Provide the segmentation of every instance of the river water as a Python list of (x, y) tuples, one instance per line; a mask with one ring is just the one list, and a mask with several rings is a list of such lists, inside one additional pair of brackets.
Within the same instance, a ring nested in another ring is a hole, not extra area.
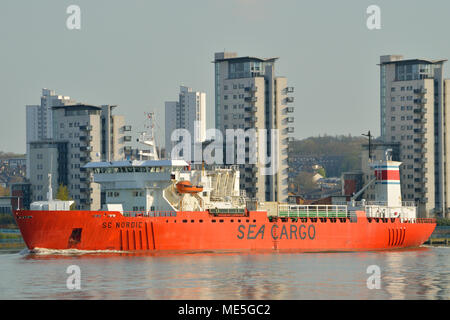
[[(278, 252), (264, 253), (206, 253), (163, 254), (86, 253), (74, 252), (55, 253), (46, 251), (38, 254), (31, 254), (25, 249), (20, 252), (0, 251), (0, 299), (194, 299), (267, 299), (271, 300), (290, 299), (450, 299), (450, 247), (426, 247), (395, 251), (336, 253), (282, 253)], [(80, 271), (80, 289), (68, 289), (67, 279), (74, 274), (67, 272), (68, 266), (77, 265)], [(368, 278), (375, 275), (370, 266), (376, 266), (380, 272), (379, 288), (368, 289)]]

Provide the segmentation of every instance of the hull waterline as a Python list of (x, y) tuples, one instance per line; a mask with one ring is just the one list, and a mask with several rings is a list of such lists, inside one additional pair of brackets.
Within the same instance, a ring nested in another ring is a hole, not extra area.
[(397, 218), (367, 218), (364, 212), (356, 212), (355, 218), (282, 218), (270, 219), (265, 212), (249, 212), (244, 216), (215, 216), (207, 212), (192, 212), (162, 213), (155, 216), (139, 216), (127, 217), (118, 212), (88, 211), (30, 211), (23, 210), (15, 212), (15, 217), (27, 247), (31, 250), (38, 248), (61, 250), (69, 249), (88, 250), (153, 251), (239, 250), (292, 250), (308, 252), (339, 251), (363, 251), (407, 248), (420, 246), (429, 238), (436, 225), (433, 219), (404, 220)]

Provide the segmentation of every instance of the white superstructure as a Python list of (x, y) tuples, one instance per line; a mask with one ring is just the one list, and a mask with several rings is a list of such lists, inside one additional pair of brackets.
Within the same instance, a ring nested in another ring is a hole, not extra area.
[[(183, 160), (148, 160), (142, 161), (92, 162), (84, 167), (93, 171), (94, 182), (99, 183), (104, 194), (104, 203), (102, 209), (125, 212), (142, 212), (146, 214), (150, 212), (197, 211), (202, 211), (208, 209), (245, 209), (245, 199), (240, 196), (239, 187), (239, 171), (236, 167), (224, 168), (215, 168), (215, 170), (190, 170), (189, 164)], [(195, 193), (180, 193), (177, 189), (177, 182), (188, 181), (194, 186), (202, 186), (202, 191)]]

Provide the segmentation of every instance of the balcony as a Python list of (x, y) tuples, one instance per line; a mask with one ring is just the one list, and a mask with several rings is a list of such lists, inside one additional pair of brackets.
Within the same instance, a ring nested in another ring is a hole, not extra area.
[(82, 146), (81, 148), (80, 146), (80, 151), (90, 152), (94, 149), (90, 146)]
[(92, 125), (81, 125), (83, 126), (79, 126), (80, 130), (85, 131), (91, 131), (93, 129)]
[(418, 144), (422, 144), (425, 143), (423, 138), (416, 138), (415, 140), (414, 138), (414, 143)]
[(287, 129), (286, 127), (287, 133), (293, 133), (294, 131), (294, 127), (288, 127)]
[(130, 136), (124, 136), (123, 138), (125, 142), (131, 142), (132, 141), (132, 137)]
[(93, 139), (93, 137), (91, 136), (80, 136), (79, 139), (81, 141), (86, 141), (86, 142), (94, 140)]
[(256, 176), (254, 176), (250, 178), (245, 178), (245, 182), (247, 183), (251, 183), (253, 184), (257, 182), (257, 180)]
[(287, 107), (286, 110), (287, 113), (293, 113), (294, 111), (294, 107)]
[(425, 98), (421, 98), (423, 99), (414, 99), (414, 103), (418, 104), (423, 105), (427, 103), (427, 99)]
[(286, 93), (293, 93), (294, 91), (294, 87), (286, 87)]
[(131, 131), (131, 127), (132, 129), (131, 125), (125, 125), (127, 126), (123, 126), (123, 131)]
[(426, 157), (422, 157), (420, 158), (416, 158), (415, 157), (414, 162), (419, 163), (425, 163), (427, 162), (427, 158)]
[(427, 112), (427, 108), (423, 107), (419, 108), (417, 108), (412, 111), (417, 114), (422, 114)]
[(244, 108), (244, 111), (249, 113), (253, 113), (257, 112), (257, 107), (253, 106), (252, 107), (248, 107)]
[(255, 116), (250, 116), (252, 117), (246, 117), (244, 120), (247, 122), (254, 123), (259, 119)]
[(132, 151), (132, 147), (131, 146), (127, 146), (123, 148), (124, 152), (127, 153), (131, 153)]
[(414, 123), (417, 124), (423, 124), (427, 123), (427, 119), (422, 117), (420, 118), (418, 118), (414, 119)]
[(417, 94), (418, 94), (422, 95), (427, 93), (427, 89), (425, 88), (421, 88), (419, 89), (414, 89), (414, 93)]
[(287, 97), (286, 100), (287, 103), (291, 103), (294, 102), (294, 97)]
[(428, 131), (427, 130), (426, 128), (416, 128), (415, 130), (414, 128), (414, 133), (419, 134), (424, 134)]
[(254, 93), (258, 91), (257, 87), (247, 87), (244, 89), (246, 92), (250, 92)]
[(289, 123), (293, 123), (294, 121), (294, 117), (289, 117), (285, 119), (287, 120), (286, 121)]
[(245, 97), (244, 100), (245, 102), (249, 102), (253, 103), (257, 102), (257, 97)]

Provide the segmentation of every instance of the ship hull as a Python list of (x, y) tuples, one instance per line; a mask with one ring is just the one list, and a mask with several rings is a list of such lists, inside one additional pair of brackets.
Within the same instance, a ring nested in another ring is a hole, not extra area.
[(436, 225), (432, 219), (415, 219), (411, 221), (403, 221), (399, 219), (367, 219), (364, 212), (357, 212), (353, 219), (347, 218), (315, 218), (286, 218), (268, 219), (266, 212), (250, 212), (245, 216), (215, 216), (207, 212), (184, 212), (161, 214), (152, 217), (144, 216), (127, 217), (117, 212), (85, 211), (28, 211), (22, 210), (15, 212), (15, 217), (27, 247), (31, 250), (39, 248), (61, 250), (68, 249), (91, 250), (146, 251), (246, 250), (292, 250), (308, 252), (339, 251), (363, 251), (393, 249), (415, 247), (422, 245), (430, 236)]

